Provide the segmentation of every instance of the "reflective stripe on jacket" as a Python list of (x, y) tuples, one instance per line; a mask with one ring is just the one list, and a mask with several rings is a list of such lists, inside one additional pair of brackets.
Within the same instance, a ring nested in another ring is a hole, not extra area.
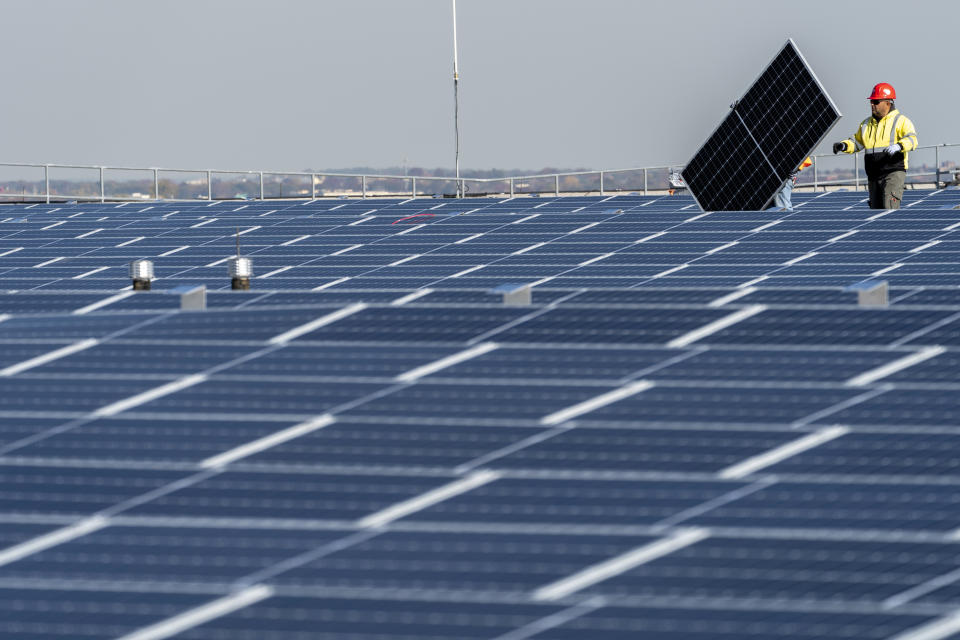
[[(861, 150), (865, 152), (864, 165), (868, 177), (878, 177), (896, 171), (906, 171), (908, 164), (908, 152), (918, 147), (918, 139), (913, 123), (895, 108), (878, 121), (871, 116), (862, 121), (854, 135), (844, 141), (846, 153), (853, 153)], [(904, 148), (902, 152), (889, 155), (885, 153), (886, 147), (898, 143)]]

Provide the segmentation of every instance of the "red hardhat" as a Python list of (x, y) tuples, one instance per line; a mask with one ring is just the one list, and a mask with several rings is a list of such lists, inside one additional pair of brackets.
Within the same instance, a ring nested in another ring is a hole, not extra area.
[(896, 93), (894, 87), (888, 83), (879, 83), (874, 87), (872, 92), (868, 99), (870, 100), (881, 99), (889, 99), (891, 100), (896, 98)]

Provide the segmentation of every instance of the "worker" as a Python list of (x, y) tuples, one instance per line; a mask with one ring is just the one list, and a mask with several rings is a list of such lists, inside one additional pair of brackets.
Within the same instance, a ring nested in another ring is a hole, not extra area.
[(869, 207), (876, 209), (899, 209), (902, 200), (908, 162), (908, 152), (918, 148), (918, 139), (913, 123), (895, 108), (896, 93), (893, 86), (887, 83), (879, 83), (874, 87), (869, 99), (871, 106), (871, 116), (861, 122), (853, 137), (833, 144), (833, 153), (855, 153), (861, 150), (865, 152), (864, 164), (869, 186)]
[(775, 196), (775, 201), (773, 209), (781, 211), (793, 212), (792, 199), (792, 192), (798, 178), (799, 172), (813, 164), (811, 157), (807, 157), (794, 172), (792, 172)]

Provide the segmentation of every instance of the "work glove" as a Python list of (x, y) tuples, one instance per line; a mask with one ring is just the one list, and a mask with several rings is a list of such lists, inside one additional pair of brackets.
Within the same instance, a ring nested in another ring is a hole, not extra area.
[(844, 142), (838, 142), (834, 143), (832, 149), (834, 154), (837, 154), (846, 150), (846, 146)]
[(902, 146), (899, 144), (895, 144), (888, 146), (885, 150), (886, 155), (893, 155), (902, 151)]

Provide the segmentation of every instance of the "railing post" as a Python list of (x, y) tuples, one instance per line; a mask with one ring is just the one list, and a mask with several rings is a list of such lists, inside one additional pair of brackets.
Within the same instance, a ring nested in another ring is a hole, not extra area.
[(362, 176), (361, 177), (361, 188), (362, 198), (366, 200), (366, 193), (367, 185), (366, 176), (364, 175)]
[(936, 176), (935, 177), (936, 181), (935, 186), (935, 190), (940, 188), (940, 145), (936, 146), (935, 147)]
[(45, 189), (45, 195), (46, 203), (49, 204), (50, 202), (50, 194), (49, 171), (49, 165), (44, 165)]
[(311, 184), (311, 199), (316, 199), (316, 174), (310, 174)]
[(605, 195), (604, 190), (604, 172), (600, 171), (599, 175), (600, 183), (600, 194), (601, 196)]
[(105, 195), (104, 172), (104, 167), (101, 166), (99, 169), (100, 195), (100, 202), (103, 203), (105, 202)]
[(559, 197), (560, 193), (559, 188), (559, 174), (558, 174), (556, 175), (555, 176), (555, 197)]
[(209, 169), (206, 173), (207, 175), (207, 196), (208, 202), (212, 200), (212, 173)]
[(514, 197), (515, 189), (515, 182), (513, 177), (511, 177), (509, 181), (510, 189), (510, 197), (512, 198)]
[(159, 201), (159, 190), (158, 169), (156, 168), (153, 169), (154, 177), (154, 189), (155, 201)]
[(818, 177), (817, 160), (817, 156), (814, 155), (812, 158), (813, 163), (814, 193), (816, 193), (818, 188)]
[(259, 198), (262, 202), (264, 199), (264, 176), (263, 171), (259, 171)]
[(647, 170), (645, 167), (643, 170), (643, 192), (645, 196), (648, 195), (648, 175)]
[(412, 180), (411, 195), (412, 198), (416, 198), (416, 177), (412, 177), (411, 180)]
[(855, 183), (855, 191), (859, 191), (860, 185), (860, 181), (858, 164), (858, 160), (857, 155), (859, 154), (854, 153), (853, 156), (854, 163)]

